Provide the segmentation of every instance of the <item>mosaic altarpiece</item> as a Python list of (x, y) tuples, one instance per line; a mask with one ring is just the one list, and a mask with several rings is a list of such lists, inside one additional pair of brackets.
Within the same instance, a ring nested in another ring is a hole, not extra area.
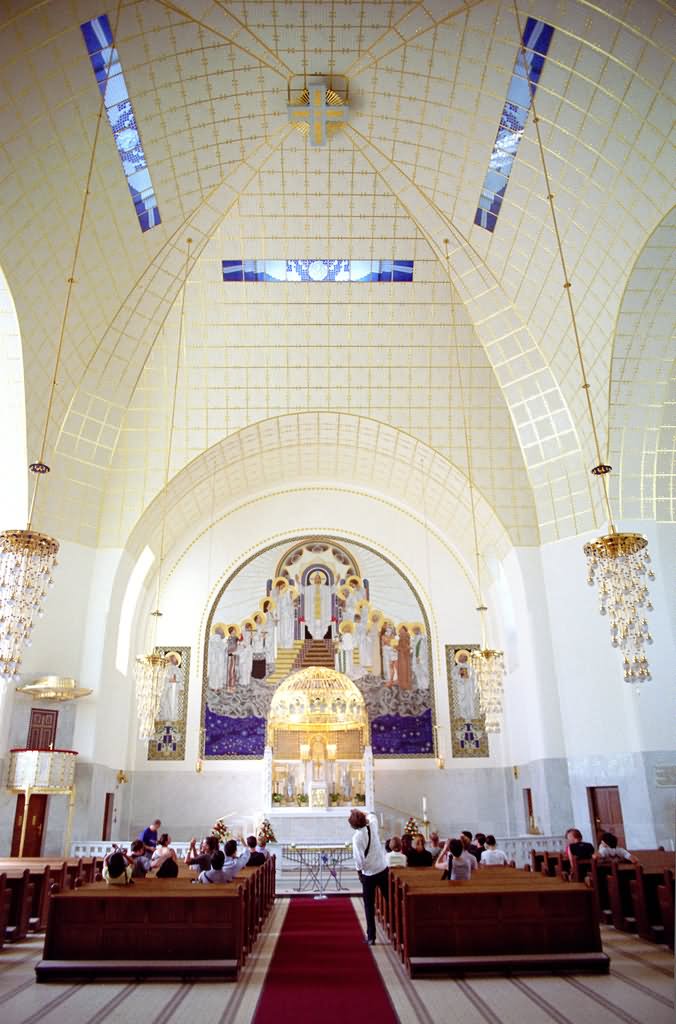
[(207, 759), (262, 758), (266, 744), (267, 720), (272, 697), (280, 683), (296, 671), (313, 665), (334, 668), (351, 678), (363, 696), (368, 713), (371, 746), (374, 757), (426, 757), (435, 756), (434, 693), (428, 622), (413, 587), (393, 563), (364, 545), (321, 535), (275, 545), (253, 557), (225, 582), (210, 612), (204, 646), (202, 712), (203, 756)]
[(471, 665), (469, 652), (478, 648), (477, 644), (445, 645), (451, 727), (452, 757), (466, 758), (489, 757), (489, 748), (484, 716), (480, 712), (476, 684), (475, 673)]
[(168, 662), (164, 674), (162, 691), (154, 735), (148, 744), (148, 760), (163, 761), (179, 761), (185, 759), (185, 737), (190, 667), (190, 648), (181, 646), (154, 647), (154, 653), (166, 657)]

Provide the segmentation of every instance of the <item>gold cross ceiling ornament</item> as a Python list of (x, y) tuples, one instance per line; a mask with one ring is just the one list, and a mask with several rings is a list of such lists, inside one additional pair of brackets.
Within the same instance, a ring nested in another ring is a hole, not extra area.
[(311, 145), (317, 147), (325, 145), (329, 137), (337, 131), (346, 123), (349, 110), (346, 100), (347, 92), (345, 88), (345, 99), (322, 78), (307, 82), (295, 101), (290, 101), (287, 107), (290, 124), (304, 135), (308, 136)]

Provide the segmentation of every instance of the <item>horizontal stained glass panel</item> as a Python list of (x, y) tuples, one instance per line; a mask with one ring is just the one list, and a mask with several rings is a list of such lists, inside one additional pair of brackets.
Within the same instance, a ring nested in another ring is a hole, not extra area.
[(497, 134), (473, 223), (490, 231), (494, 231), (518, 147), (521, 140), (535, 91), (539, 82), (554, 30), (549, 24), (528, 17), (522, 39), (526, 51), (518, 50)]
[(81, 29), (99, 89), (104, 99), (104, 105), (142, 232), (146, 231), (161, 222), (159, 211), (136, 122), (117, 51), (113, 45), (113, 37), (108, 17), (104, 14), (81, 25)]
[(414, 261), (402, 260), (345, 260), (222, 260), (223, 281), (282, 282), (412, 282)]

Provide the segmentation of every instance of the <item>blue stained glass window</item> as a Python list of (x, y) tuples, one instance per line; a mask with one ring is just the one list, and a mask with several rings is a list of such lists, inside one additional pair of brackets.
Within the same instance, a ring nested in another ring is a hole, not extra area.
[(222, 260), (223, 281), (284, 282), (412, 282), (414, 261), (410, 260), (271, 260)]
[(113, 45), (113, 39), (108, 17), (104, 14), (81, 25), (81, 29), (98, 86), (104, 100), (104, 106), (142, 231), (146, 231), (161, 222), (159, 211), (137, 126), (135, 116), (116, 49)]
[(554, 30), (551, 25), (528, 17), (522, 37), (526, 52), (518, 51), (504, 106), (501, 114), (499, 127), (478, 203), (474, 223), (490, 232), (494, 231), (518, 147), (521, 140), (532, 102), (544, 65)]

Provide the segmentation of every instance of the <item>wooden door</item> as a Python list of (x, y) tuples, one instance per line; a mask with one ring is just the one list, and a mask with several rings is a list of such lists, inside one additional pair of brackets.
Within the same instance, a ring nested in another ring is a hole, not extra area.
[(618, 845), (626, 848), (626, 844), (619, 789), (616, 785), (606, 787), (588, 787), (588, 794), (590, 814), (596, 844), (597, 846), (602, 832), (610, 832), (617, 837)]
[(112, 838), (112, 824), (114, 804), (114, 793), (108, 792), (105, 796), (104, 814), (103, 818), (102, 833), (102, 840), (107, 841)]
[(55, 744), (58, 714), (57, 710), (31, 709), (30, 718), (26, 748), (32, 750), (49, 750), (54, 748)]
[[(28, 817), (23, 852), (24, 857), (39, 857), (41, 853), (43, 831), (46, 817), (47, 803), (47, 794), (33, 794), (30, 798), (28, 809)], [(19, 794), (17, 800), (12, 839), (11, 856), (19, 856), (20, 841), (25, 805), (25, 794)]]

